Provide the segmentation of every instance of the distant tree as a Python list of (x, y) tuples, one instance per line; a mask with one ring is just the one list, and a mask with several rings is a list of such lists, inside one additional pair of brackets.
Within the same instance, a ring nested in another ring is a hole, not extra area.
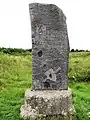
[(27, 49), (27, 51), (32, 52), (32, 49)]
[(89, 52), (89, 50), (86, 50), (86, 52)]
[(74, 49), (71, 49), (71, 52), (74, 52)]
[(9, 50), (8, 52), (7, 48), (5, 48), (1, 51), (3, 51), (3, 53), (8, 54)]
[(80, 50), (76, 49), (75, 52), (78, 52)]

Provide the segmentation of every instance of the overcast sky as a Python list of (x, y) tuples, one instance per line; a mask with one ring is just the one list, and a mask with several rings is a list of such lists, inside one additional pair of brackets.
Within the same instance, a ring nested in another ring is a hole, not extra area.
[(68, 35), (69, 35), (70, 48), (79, 49), (89, 49), (90, 51), (90, 0), (0, 0), (0, 47), (5, 47), (22, 48), (30, 48), (32, 47), (31, 42), (31, 30), (30, 21), (29, 10), (29, 6), (28, 4), (33, 2), (48, 3), (55, 4), (62, 9), (65, 14), (67, 18)]

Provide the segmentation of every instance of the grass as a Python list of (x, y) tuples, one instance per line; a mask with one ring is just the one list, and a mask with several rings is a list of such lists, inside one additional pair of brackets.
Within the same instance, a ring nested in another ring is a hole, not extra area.
[(19, 117), (19, 111), (20, 107), (23, 102), (24, 94), (24, 92), (26, 89), (31, 87), (32, 72), (31, 67), (32, 69), (31, 60), (31, 55), (23, 56), (1, 55), (0, 58), (0, 120), (17, 120), (21, 119)]
[[(32, 69), (31, 58), (32, 60), (31, 54), (25, 55), (12, 55), (0, 54), (0, 120), (22, 120), (20, 117), (20, 108), (23, 103), (24, 95), (24, 93), (26, 89), (31, 87), (32, 73)], [(69, 66), (69, 87), (72, 88), (73, 94), (73, 103), (75, 107), (76, 111), (77, 120), (90, 120), (90, 80), (90, 52), (73, 52), (75, 53), (70, 53)]]
[(72, 88), (73, 94), (73, 101), (75, 108), (76, 112), (77, 120), (90, 120), (90, 52), (73, 52), (75, 53), (70, 53), (69, 60), (69, 74), (68, 72), (69, 78), (69, 87)]
[(73, 96), (73, 102), (76, 112), (76, 114), (77, 120), (90, 120), (90, 83), (83, 82), (85, 83), (81, 82), (83, 83), (77, 83), (72, 86)]
[(68, 72), (70, 82), (72, 81), (76, 82), (74, 81), (78, 82), (76, 81), (82, 82), (82, 81), (86, 82), (90, 81), (90, 52), (73, 52), (75, 53), (70, 53), (69, 60), (69, 74)]

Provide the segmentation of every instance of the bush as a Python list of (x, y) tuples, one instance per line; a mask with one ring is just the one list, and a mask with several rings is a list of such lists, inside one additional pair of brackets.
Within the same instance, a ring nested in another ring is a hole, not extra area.
[(71, 49), (71, 52), (74, 52), (74, 49)]

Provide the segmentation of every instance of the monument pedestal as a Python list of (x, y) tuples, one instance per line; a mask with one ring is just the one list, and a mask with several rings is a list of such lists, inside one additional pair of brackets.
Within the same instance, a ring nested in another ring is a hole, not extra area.
[(60, 91), (56, 90), (52, 90), (36, 91), (31, 91), (29, 88), (25, 93), (25, 102), (23, 106), (22, 104), (21, 111), (21, 117), (25, 118), (25, 119), (27, 118), (31, 120), (31, 118), (35, 119), (37, 118), (41, 120), (41, 118), (42, 118), (49, 120), (73, 120), (74, 111), (74, 107), (72, 105), (72, 94), (71, 90), (64, 90)]

